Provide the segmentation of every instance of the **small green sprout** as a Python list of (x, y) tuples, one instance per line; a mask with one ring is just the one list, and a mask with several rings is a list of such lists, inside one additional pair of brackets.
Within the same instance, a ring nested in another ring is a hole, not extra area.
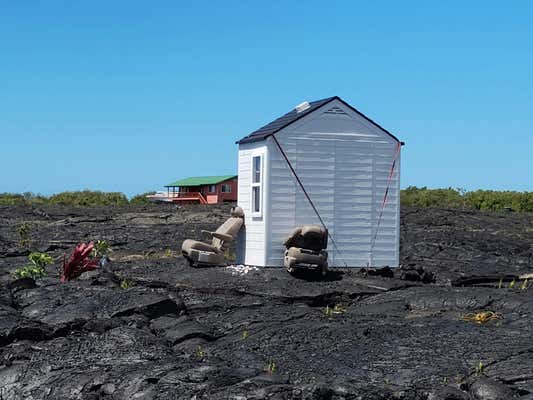
[(202, 359), (204, 358), (206, 354), (202, 347), (199, 344), (197, 348), (195, 354), (197, 358)]
[(16, 279), (29, 277), (35, 279), (40, 278), (46, 275), (45, 266), (52, 263), (53, 261), (52, 257), (46, 253), (32, 252), (28, 257), (29, 263), (22, 268), (18, 268), (13, 272), (12, 276)]
[(47, 265), (52, 263), (53, 261), (52, 257), (46, 253), (32, 252), (28, 257), (29, 260), (31, 264), (43, 267)]
[(509, 284), (509, 289), (515, 288), (514, 287), (516, 282), (514, 278)]
[(275, 373), (277, 369), (276, 363), (274, 361), (270, 361), (265, 368), (265, 372), (266, 372), (271, 375)]
[(27, 222), (24, 222), (16, 228), (16, 231), (19, 237), (18, 244), (20, 248), (25, 249), (29, 249), (31, 242), (30, 236), (31, 228), (31, 224)]
[(106, 256), (108, 253), (112, 251), (110, 244), (107, 241), (103, 240), (96, 240), (98, 241), (94, 242), (94, 247), (92, 251), (92, 255), (94, 258), (98, 258)]
[(29, 233), (31, 229), (31, 227), (30, 223), (26, 222), (23, 222), (22, 224), (18, 226), (16, 230), (19, 235), (19, 236), (23, 237), (28, 236)]
[(526, 277), (520, 287), (521, 290), (526, 290), (528, 287), (528, 280)]
[(120, 288), (125, 290), (131, 288), (133, 286), (131, 282), (125, 279), (120, 282)]
[(167, 258), (171, 258), (173, 255), (173, 253), (171, 249), (167, 248), (165, 251), (164, 256)]
[(501, 289), (503, 286), (503, 278), (500, 278), (499, 282), (498, 289)]
[(156, 255), (156, 251), (153, 249), (148, 249), (143, 251), (143, 257), (146, 258), (151, 258), (155, 256)]
[(46, 271), (43, 268), (35, 266), (29, 264), (21, 268), (17, 268), (12, 274), (13, 278), (17, 279), (24, 278), (30, 278), (37, 279), (42, 277), (46, 275)]
[(478, 365), (476, 366), (475, 371), (477, 375), (483, 375), (485, 372), (485, 365), (480, 361)]
[(229, 261), (234, 261), (237, 259), (235, 251), (231, 248), (228, 248), (225, 252), (224, 257)]
[(242, 339), (245, 340), (250, 336), (248, 335), (250, 335), (248, 330), (246, 330), (242, 332)]

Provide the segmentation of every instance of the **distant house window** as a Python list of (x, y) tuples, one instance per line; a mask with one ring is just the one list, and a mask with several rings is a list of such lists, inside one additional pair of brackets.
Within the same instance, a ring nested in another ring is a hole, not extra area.
[(216, 185), (210, 185), (209, 188), (209, 192), (211, 193), (215, 193), (216, 191)]
[(252, 215), (258, 217), (262, 215), (262, 187), (263, 159), (263, 155), (256, 155), (252, 157), (252, 190), (251, 203)]
[(221, 187), (221, 192), (224, 193), (231, 193), (231, 185), (229, 184), (222, 184)]

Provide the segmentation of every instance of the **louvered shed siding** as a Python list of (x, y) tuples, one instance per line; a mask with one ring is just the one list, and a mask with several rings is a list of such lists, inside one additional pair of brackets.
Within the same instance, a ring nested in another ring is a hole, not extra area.
[[(327, 104), (326, 110), (320, 110), (277, 133), (276, 137), (284, 150), (330, 231), (340, 251), (335, 251), (330, 240), (328, 249), (330, 266), (365, 266), (370, 261), (373, 266), (397, 266), (399, 261), (399, 162), (398, 158), (387, 201), (373, 249), (370, 256), (371, 241), (377, 230), (377, 223), (390, 170), (398, 142), (356, 113), (340, 104)], [(283, 265), (283, 240), (294, 227), (306, 224), (319, 224), (318, 219), (292, 175), (272, 138), (267, 138), (270, 163), (270, 176), (268, 190), (270, 194), (269, 213), (266, 229), (266, 265), (277, 266)]]

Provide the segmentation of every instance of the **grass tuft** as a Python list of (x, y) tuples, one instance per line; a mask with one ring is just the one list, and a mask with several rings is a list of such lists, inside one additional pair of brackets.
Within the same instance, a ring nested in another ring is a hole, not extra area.
[(130, 281), (126, 279), (125, 279), (120, 282), (120, 288), (125, 290), (130, 289), (133, 285), (134, 284)]
[(480, 361), (476, 367), (475, 366), (475, 371), (476, 375), (484, 375), (485, 373), (485, 365)]
[(503, 316), (501, 314), (490, 311), (484, 311), (480, 312), (461, 315), (462, 320), (470, 322), (474, 322), (477, 324), (484, 324), (490, 321), (503, 319)]
[(325, 315), (329, 317), (342, 314), (346, 312), (346, 308), (341, 306), (341, 305), (336, 304), (338, 305), (334, 305), (334, 307), (329, 307), (329, 305), (326, 306), (323, 311)]
[(277, 370), (277, 366), (275, 362), (273, 361), (269, 361), (269, 362), (265, 367), (265, 372), (271, 375), (273, 375)]
[(198, 345), (196, 350), (195, 354), (198, 359), (202, 359), (205, 358), (206, 354), (206, 353), (200, 345)]

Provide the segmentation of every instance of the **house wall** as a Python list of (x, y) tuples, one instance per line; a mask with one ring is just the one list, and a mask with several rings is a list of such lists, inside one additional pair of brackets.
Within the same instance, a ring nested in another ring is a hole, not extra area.
[[(330, 239), (328, 249), (330, 266), (364, 266), (369, 263), (374, 266), (399, 266), (399, 153), (394, 175), (391, 179), (387, 203), (383, 211), (380, 227), (377, 231), (378, 220), (392, 162), (396, 153), (398, 142), (364, 118), (338, 101), (334, 101), (315, 111), (276, 134), (277, 138), (329, 229), (340, 251), (335, 251)], [(269, 179), (265, 193), (271, 194), (266, 208), (268, 217), (266, 226), (261, 228), (266, 234), (264, 246), (266, 247), (265, 264), (259, 265), (282, 266), (284, 249), (282, 242), (294, 227), (307, 224), (321, 224), (292, 175), (273, 139), (269, 138), (265, 141), (269, 157)], [(239, 174), (249, 174), (248, 155), (244, 153), (239, 158)], [(239, 180), (239, 202), (249, 191), (249, 178)], [(378, 232), (372, 252), (371, 247), (372, 238)]]
[[(249, 265), (253, 265), (264, 266), (266, 261), (266, 241), (265, 232), (266, 226), (265, 221), (268, 220), (268, 213), (265, 206), (268, 204), (267, 192), (266, 187), (268, 167), (268, 151), (265, 141), (239, 145), (238, 164), (238, 196), (237, 203), (243, 209), (245, 217), (245, 223), (239, 234), (237, 245), (237, 262)], [(251, 200), (251, 180), (252, 156), (256, 154), (263, 154), (263, 211), (260, 217), (252, 216)]]
[[(210, 185), (203, 185), (195, 187), (187, 187), (188, 191), (199, 192), (203, 194), (207, 200), (208, 204), (219, 204), (219, 203), (237, 201), (237, 183), (238, 179), (234, 178), (223, 182), (221, 182), (215, 185), (215, 192), (209, 192)], [(231, 187), (231, 192), (227, 193), (222, 192), (222, 184), (229, 184)]]
[[(238, 190), (238, 179), (231, 179), (217, 184), (217, 189), (218, 199), (219, 203), (226, 202), (235, 201), (237, 200)], [(222, 192), (222, 185), (225, 184), (229, 184), (231, 187), (231, 192), (227, 193)]]
[(204, 195), (206, 199), (208, 204), (218, 204), (219, 202), (218, 195), (214, 194), (208, 194)]

